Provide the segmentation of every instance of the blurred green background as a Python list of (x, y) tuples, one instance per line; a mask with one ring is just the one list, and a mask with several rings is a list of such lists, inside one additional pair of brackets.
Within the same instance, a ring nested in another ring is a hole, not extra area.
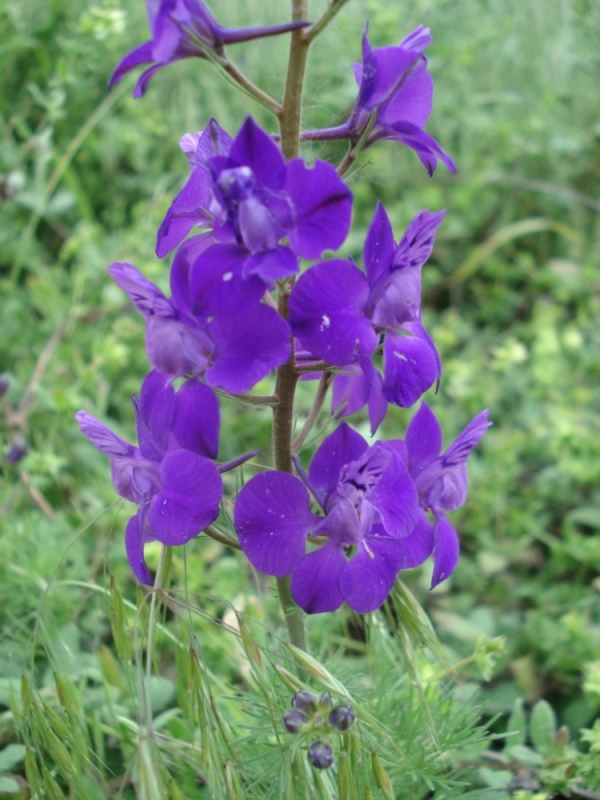
[[(432, 616), (441, 639), (458, 658), (467, 656), (481, 636), (506, 636), (507, 650), (481, 691), (490, 713), (508, 711), (519, 696), (529, 703), (545, 697), (574, 736), (595, 721), (600, 705), (600, 4), (593, 0), (451, 0), (351, 0), (314, 47), (310, 63), (303, 125), (315, 128), (345, 119), (356, 93), (350, 65), (360, 59), (360, 38), (366, 18), (374, 45), (394, 44), (419, 24), (431, 27), (430, 67), (436, 86), (429, 130), (458, 164), (456, 176), (441, 166), (430, 180), (413, 152), (387, 142), (368, 150), (351, 182), (355, 197), (354, 225), (343, 252), (360, 259), (362, 241), (377, 199), (384, 201), (398, 237), (419, 208), (449, 209), (423, 277), (427, 324), (441, 352), (444, 370), (440, 393), (426, 397), (441, 419), (449, 442), (480, 409), (488, 407), (494, 424), (470, 461), (471, 497), (453, 519), (462, 539), (462, 558), (453, 579), (430, 594), (427, 568), (408, 574), (406, 581)], [(146, 371), (142, 321), (105, 272), (111, 261), (128, 260), (166, 290), (169, 264), (154, 257), (155, 231), (188, 169), (177, 143), (183, 132), (200, 130), (211, 115), (233, 134), (248, 113), (273, 130), (273, 120), (200, 61), (187, 59), (157, 74), (144, 100), (131, 99), (132, 77), (106, 95), (106, 81), (121, 55), (148, 37), (142, 0), (63, 1), (0, 0), (0, 371), (9, 381), (0, 416), (0, 452), (27, 444), (27, 454), (17, 464), (0, 463), (0, 704), (7, 705), (10, 681), (19, 677), (26, 654), (42, 677), (49, 658), (40, 630), (67, 637), (77, 652), (92, 654), (111, 644), (105, 595), (88, 587), (106, 584), (108, 569), (117, 574), (125, 595), (134, 598), (135, 588), (123, 554), (122, 532), (129, 510), (115, 500), (106, 461), (79, 434), (72, 415), (85, 407), (131, 440), (135, 433), (130, 399)], [(213, 544), (197, 542), (186, 549), (187, 580), (192, 591), (233, 600), (248, 585), (245, 565)], [(287, 51), (285, 37), (231, 48), (231, 57), (254, 79), (280, 98)], [(222, 460), (260, 445), (268, 458), (269, 415), (223, 404)], [(214, 8), (224, 23), (283, 21), (286, 12), (276, 0), (229, 0)], [(382, 435), (400, 437), (411, 413), (392, 409)], [(307, 147), (304, 155), (338, 159), (342, 149)], [(298, 413), (306, 412), (313, 387), (304, 385)], [(216, 643), (214, 657), (228, 675), (227, 656)], [(334, 624), (347, 633), (348, 620), (341, 611)], [(224, 611), (213, 599), (206, 606), (216, 615)], [(326, 2), (313, 0), (315, 18)], [(88, 582), (84, 590), (65, 581)]]

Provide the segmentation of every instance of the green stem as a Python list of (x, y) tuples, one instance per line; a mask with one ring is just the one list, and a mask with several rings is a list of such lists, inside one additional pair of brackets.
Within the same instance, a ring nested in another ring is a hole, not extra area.
[[(287, 160), (297, 157), (299, 152), (303, 86), (308, 50), (310, 43), (303, 38), (301, 29), (292, 32), (283, 106), (278, 115), (280, 127), (282, 153)], [(293, 418), (294, 396), (298, 379), (295, 369), (295, 358), (292, 346), (292, 353), (288, 362), (277, 369), (275, 393), (278, 402), (273, 408), (273, 445), (275, 469), (290, 473), (293, 469), (292, 454)], [(304, 623), (304, 613), (293, 601), (290, 590), (290, 578), (286, 577), (277, 579), (278, 592), (291, 643), (306, 652), (307, 647)], [(289, 316), (288, 302), (295, 278), (280, 282), (277, 308), (281, 317), (287, 320)], [(292, 20), (308, 19), (308, 0), (292, 0)]]
[(304, 613), (294, 602), (291, 595), (290, 586), (290, 579), (288, 575), (282, 578), (277, 578), (277, 586), (280, 602), (285, 618), (291, 644), (308, 653), (305, 629), (304, 618)]
[(304, 34), (304, 39), (309, 42), (313, 41), (333, 19), (341, 9), (349, 0), (332, 0), (331, 4), (318, 21), (307, 30)]
[(152, 673), (153, 649), (159, 599), (159, 595), (162, 593), (163, 585), (165, 578), (169, 571), (172, 555), (172, 548), (163, 544), (161, 551), (151, 599), (148, 620), (148, 630), (146, 652), (145, 700), (146, 710), (147, 735), (151, 734), (153, 721), (151, 691), (150, 685)]
[[(290, 51), (283, 107), (279, 114), (281, 141), (281, 146), (284, 157), (288, 160), (298, 156), (299, 150), (303, 84), (310, 41), (303, 37), (301, 30), (296, 30), (291, 35)], [(292, 21), (308, 19), (308, 0), (292, 0)]]

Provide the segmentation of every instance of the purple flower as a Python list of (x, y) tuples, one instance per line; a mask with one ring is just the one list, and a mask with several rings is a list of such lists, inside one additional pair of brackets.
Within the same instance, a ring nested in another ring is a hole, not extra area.
[(452, 160), (441, 148), (437, 141), (423, 130), (431, 111), (433, 91), (433, 81), (427, 70), (427, 60), (422, 51), (432, 42), (429, 30), (419, 26), (397, 46), (372, 49), (366, 29), (363, 38), (363, 62), (354, 66), (354, 73), (359, 89), (356, 105), (349, 119), (342, 125), (334, 128), (304, 132), (303, 138), (309, 140), (347, 138), (356, 143), (366, 134), (365, 148), (378, 141), (389, 139), (401, 142), (414, 150), (430, 175), (435, 171), (438, 157), (454, 173), (456, 168)]
[(144, 558), (144, 544), (155, 539), (167, 545), (181, 545), (197, 535), (218, 517), (223, 490), (220, 472), (214, 462), (217, 455), (219, 430), (219, 412), (218, 401), (213, 391), (196, 379), (188, 380), (175, 392), (169, 380), (156, 372), (150, 372), (142, 384), (139, 402), (133, 398), (137, 425), (139, 448), (129, 444), (89, 413), (80, 411), (75, 415), (82, 432), (98, 450), (110, 458), (113, 485), (120, 496), (138, 505), (138, 511), (128, 522), (125, 535), (126, 552), (133, 571), (140, 582), (151, 585), (152, 580)]
[(151, 64), (140, 76), (133, 92), (134, 99), (143, 96), (155, 72), (171, 63), (184, 58), (192, 57), (207, 58), (206, 51), (211, 50), (218, 53), (227, 45), (296, 30), (310, 24), (305, 21), (297, 21), (275, 26), (241, 29), (226, 28), (218, 24), (202, 0), (146, 0), (148, 23), (153, 38), (132, 50), (119, 62), (109, 81), (109, 88), (119, 82), (128, 72), (142, 65)]
[[(436, 231), (446, 212), (421, 211), (411, 222), (399, 244), (395, 244), (389, 218), (379, 203), (365, 240), (364, 259), (366, 276), (350, 261), (334, 260), (317, 264), (300, 277), (290, 296), (290, 322), (293, 332), (308, 351), (334, 366), (344, 367), (346, 374), (335, 376), (333, 397), (334, 408), (345, 415), (353, 413), (367, 403), (373, 433), (384, 418), (388, 402), (404, 407), (412, 405), (441, 376), (441, 363), (436, 348), (421, 321), (421, 268), (431, 253)], [(383, 379), (370, 360), (385, 333), (383, 345), (384, 371)]]
[[(437, 418), (427, 404), (423, 403), (411, 421), (407, 430), (405, 440), (387, 443), (402, 453), (417, 489), (422, 510), (414, 534), (415, 547), (409, 551), (404, 567), (417, 566), (433, 553), (434, 565), (432, 588), (451, 575), (457, 564), (460, 546), (457, 533), (447, 517), (447, 513), (461, 507), (467, 499), (468, 483), (466, 462), (472, 451), (491, 424), (488, 420), (488, 410), (480, 411), (444, 452), (440, 454), (442, 443), (442, 432)], [(432, 524), (424, 512), (432, 513), (434, 520)]]
[(193, 170), (187, 183), (173, 202), (158, 232), (157, 255), (164, 256), (196, 225), (211, 233), (217, 242), (238, 248), (235, 259), (239, 264), (243, 279), (256, 276), (269, 283), (298, 271), (298, 258), (316, 259), (327, 249), (336, 250), (343, 242), (350, 226), (352, 195), (331, 164), (318, 160), (311, 169), (299, 157), (286, 163), (278, 146), (251, 118), (247, 118), (234, 141), (229, 143), (223, 131), (212, 121), (206, 143), (206, 132), (198, 141)]
[[(279, 577), (291, 574), (291, 591), (294, 601), (309, 614), (333, 611), (345, 602), (356, 611), (366, 613), (375, 610), (384, 602), (405, 560), (404, 538), (411, 534), (418, 515), (417, 494), (403, 461), (394, 449), (377, 442), (373, 447), (343, 422), (319, 447), (313, 458), (307, 476), (300, 469), (301, 479), (281, 471), (270, 471), (255, 476), (241, 490), (235, 506), (234, 521), (241, 546), (253, 565), (262, 572)], [(305, 483), (323, 510), (324, 517), (312, 512), (310, 498)], [(305, 553), (307, 541), (320, 546)]]
[[(194, 303), (191, 296), (190, 277), (195, 257), (193, 237), (179, 249), (171, 270), (172, 299), (167, 299), (158, 288), (129, 263), (115, 263), (108, 271), (146, 319), (146, 345), (149, 361), (155, 369), (167, 376), (175, 377), (190, 374), (202, 375), (210, 385), (232, 393), (247, 391), (273, 369), (288, 360), (291, 350), (288, 324), (271, 308), (259, 301), (265, 286), (259, 279), (246, 281), (230, 272), (220, 281), (197, 286)], [(234, 325), (228, 317), (213, 317), (214, 307), (218, 306), (219, 290), (225, 284), (228, 288), (227, 300), (240, 302)], [(224, 259), (220, 264), (224, 271), (228, 263)]]

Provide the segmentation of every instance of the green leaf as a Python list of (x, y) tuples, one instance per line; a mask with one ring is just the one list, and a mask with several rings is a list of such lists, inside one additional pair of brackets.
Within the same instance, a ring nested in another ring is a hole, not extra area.
[(0, 771), (9, 772), (23, 760), (25, 756), (26, 750), (25, 746), (18, 744), (11, 744), (0, 751)]
[(526, 738), (526, 721), (523, 706), (523, 700), (518, 698), (515, 703), (507, 724), (507, 735), (505, 741), (505, 747), (508, 748), (517, 745), (524, 745)]
[(529, 766), (540, 766), (543, 764), (544, 760), (543, 756), (531, 748), (524, 745), (515, 745), (508, 748), (507, 755), (524, 765)]
[(13, 779), (7, 776), (0, 775), (0, 793), (7, 794), (14, 794), (19, 792), (20, 788), (19, 784)]
[(529, 726), (531, 740), (536, 750), (548, 756), (552, 748), (553, 739), (556, 732), (556, 719), (555, 714), (550, 704), (544, 700), (539, 700), (533, 709), (531, 716)]

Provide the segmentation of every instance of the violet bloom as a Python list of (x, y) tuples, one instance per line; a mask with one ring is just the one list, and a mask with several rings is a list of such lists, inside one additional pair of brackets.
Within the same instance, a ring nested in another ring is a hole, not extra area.
[(348, 138), (356, 144), (366, 133), (365, 148), (381, 140), (393, 140), (398, 141), (413, 149), (431, 176), (437, 165), (438, 158), (454, 173), (456, 168), (452, 160), (441, 148), (437, 141), (423, 130), (432, 108), (433, 80), (427, 69), (427, 59), (422, 53), (431, 42), (430, 30), (419, 26), (397, 46), (372, 49), (366, 29), (363, 38), (363, 64), (355, 64), (354, 71), (359, 90), (355, 107), (349, 119), (343, 125), (328, 129), (305, 132), (303, 138), (309, 140)]
[(192, 57), (207, 58), (206, 51), (211, 50), (219, 54), (227, 45), (296, 30), (310, 24), (305, 21), (290, 22), (281, 25), (242, 29), (227, 28), (218, 24), (202, 0), (146, 0), (148, 23), (152, 38), (132, 50), (119, 62), (109, 81), (109, 88), (116, 84), (130, 71), (142, 65), (151, 64), (140, 76), (133, 92), (135, 99), (143, 96), (153, 75), (160, 69), (180, 59)]
[[(404, 441), (391, 442), (387, 444), (402, 453), (417, 489), (422, 511), (413, 535), (415, 547), (408, 553), (404, 568), (420, 565), (432, 552), (434, 564), (432, 588), (451, 575), (457, 564), (460, 546), (457, 533), (447, 517), (447, 513), (461, 507), (466, 501), (468, 489), (467, 460), (472, 451), (491, 424), (488, 420), (488, 410), (480, 411), (444, 452), (440, 454), (442, 446), (442, 432), (437, 418), (427, 404), (423, 403), (409, 424)], [(431, 523), (424, 512), (432, 514), (435, 520)]]
[(213, 463), (217, 455), (219, 431), (219, 409), (217, 397), (211, 389), (196, 379), (188, 380), (175, 392), (169, 380), (155, 372), (150, 372), (142, 384), (139, 402), (133, 397), (137, 426), (139, 447), (130, 445), (89, 413), (80, 411), (75, 415), (82, 432), (98, 450), (110, 458), (113, 485), (120, 496), (138, 505), (138, 511), (128, 522), (125, 534), (126, 552), (134, 573), (141, 583), (153, 584), (144, 557), (144, 543), (157, 540), (167, 545), (182, 545), (197, 535), (218, 517), (223, 491), (219, 468)]
[(211, 233), (217, 242), (238, 248), (236, 257), (244, 278), (257, 276), (267, 283), (298, 272), (298, 258), (317, 259), (327, 250), (336, 250), (343, 242), (350, 226), (352, 195), (331, 164), (318, 160), (311, 169), (299, 157), (286, 163), (278, 146), (251, 118), (247, 118), (235, 139), (229, 144), (219, 131), (216, 139), (214, 123), (211, 145), (195, 155), (196, 164), (187, 183), (173, 202), (158, 232), (156, 253), (162, 258), (196, 225)]
[[(395, 244), (390, 222), (383, 206), (379, 203), (365, 240), (364, 253), (365, 276), (351, 261), (334, 260), (317, 264), (300, 277), (290, 296), (290, 322), (293, 332), (308, 351), (333, 366), (343, 367), (346, 374), (335, 376), (333, 397), (334, 407), (344, 414), (353, 413), (367, 403), (373, 433), (385, 415), (388, 403), (409, 408), (441, 375), (441, 364), (437, 350), (421, 321), (421, 268), (431, 254), (436, 231), (446, 212), (421, 211), (411, 222), (399, 244)], [(370, 360), (379, 344), (380, 334), (384, 334), (383, 350), (384, 368), (383, 379)]]
[[(196, 306), (191, 296), (190, 273), (194, 263), (194, 238), (186, 242), (178, 252), (171, 270), (172, 299), (167, 299), (159, 289), (129, 263), (115, 263), (108, 271), (146, 319), (146, 348), (149, 360), (155, 370), (172, 377), (192, 374), (203, 376), (208, 384), (232, 393), (247, 391), (272, 370), (287, 361), (291, 352), (289, 327), (275, 310), (260, 302), (265, 287), (261, 281), (245, 281), (232, 273), (227, 280), (200, 286), (196, 294)], [(220, 290), (224, 285), (231, 293), (228, 298), (239, 298), (240, 310), (234, 322), (226, 317), (213, 317), (212, 310), (219, 302)]]
[[(285, 472), (269, 471), (255, 476), (243, 488), (237, 498), (234, 515), (235, 526), (241, 546), (255, 568), (278, 578), (291, 574), (291, 593), (295, 602), (308, 613), (332, 612), (345, 602), (356, 611), (366, 613), (377, 609), (385, 600), (404, 562), (418, 513), (417, 494), (404, 462), (395, 450), (378, 442), (370, 448), (366, 441), (343, 422), (319, 447), (313, 458), (307, 475), (301, 472), (303, 480)], [(306, 484), (324, 512), (324, 516), (313, 513)], [(307, 542), (322, 545), (305, 553)]]

